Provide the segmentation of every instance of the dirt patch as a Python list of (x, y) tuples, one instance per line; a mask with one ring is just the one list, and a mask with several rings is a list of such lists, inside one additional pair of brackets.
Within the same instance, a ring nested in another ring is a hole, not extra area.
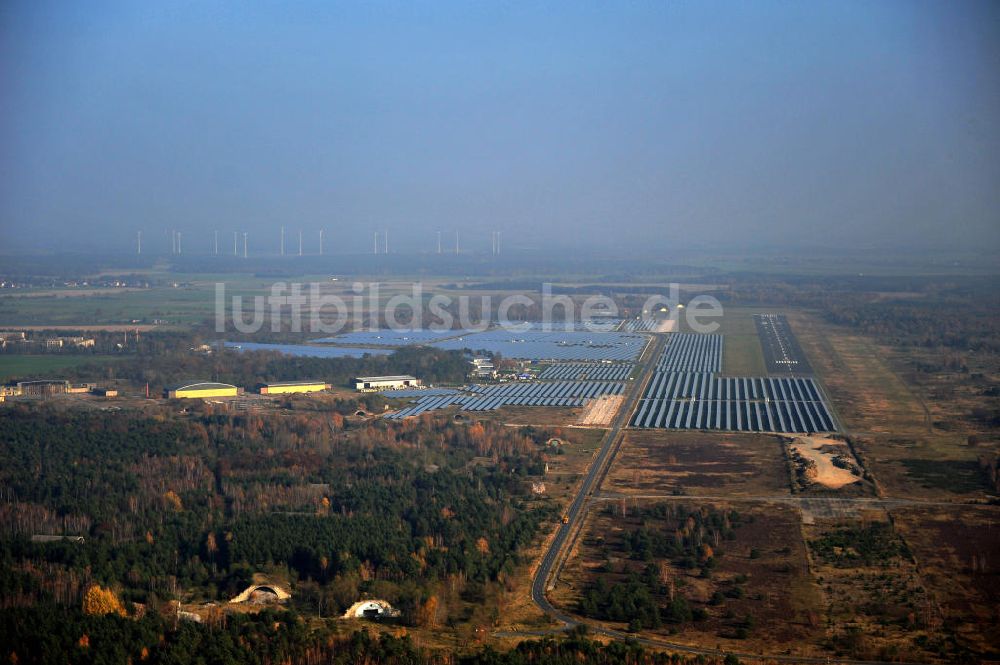
[(794, 439), (789, 446), (797, 477), (805, 483), (814, 483), (830, 489), (836, 489), (861, 481), (861, 471), (845, 442), (833, 438), (816, 436), (805, 436)]
[(609, 425), (621, 406), (624, 400), (624, 396), (620, 395), (606, 395), (591, 400), (584, 408), (577, 423), (581, 425), (590, 425), (605, 426)]

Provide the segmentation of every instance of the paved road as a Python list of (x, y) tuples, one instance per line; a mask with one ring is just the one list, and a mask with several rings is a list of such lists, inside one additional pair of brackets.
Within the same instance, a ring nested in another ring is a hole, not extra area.
[(532, 587), (532, 598), (544, 611), (552, 615), (558, 614), (556, 608), (550, 604), (546, 597), (547, 585), (555, 564), (571, 534), (581, 521), (585, 513), (584, 508), (599, 479), (610, 460), (618, 438), (631, 415), (635, 402), (641, 395), (653, 371), (665, 340), (664, 336), (656, 336), (648, 346), (639, 363), (636, 378), (632, 381), (620, 408), (604, 438), (599, 451), (582, 482), (578, 492), (567, 511), (568, 523), (561, 524), (549, 548), (544, 555), (536, 572)]
[[(638, 374), (627, 393), (619, 411), (605, 437), (600, 448), (567, 512), (568, 522), (561, 525), (537, 568), (531, 590), (532, 599), (545, 613), (569, 627), (583, 625), (592, 633), (619, 639), (628, 639), (647, 646), (663, 648), (682, 653), (722, 656), (731, 653), (743, 659), (816, 665), (839, 663), (853, 665), (901, 665), (877, 661), (858, 661), (825, 657), (810, 657), (779, 654), (766, 655), (732, 652), (705, 647), (698, 647), (638, 636), (607, 628), (594, 621), (583, 621), (558, 609), (549, 602), (546, 593), (557, 562), (575, 530), (582, 522), (592, 494), (612, 460), (617, 442), (646, 386), (652, 375), (665, 340), (664, 335), (656, 335), (638, 364)], [(500, 634), (506, 636), (542, 636), (552, 634), (542, 630)]]

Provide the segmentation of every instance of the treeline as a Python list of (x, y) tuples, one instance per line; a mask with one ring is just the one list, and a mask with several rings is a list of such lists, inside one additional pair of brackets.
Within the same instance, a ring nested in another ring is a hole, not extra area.
[(588, 639), (586, 631), (576, 628), (564, 637), (527, 640), (508, 650), (469, 645), (458, 654), (419, 646), (407, 636), (375, 635), (361, 630), (341, 637), (324, 626), (314, 630), (295, 612), (264, 611), (258, 614), (235, 614), (216, 624), (175, 623), (152, 612), (137, 621), (114, 615), (94, 616), (52, 605), (23, 610), (0, 610), (0, 656), (7, 662), (23, 665), (58, 665), (81, 663), (97, 665), (142, 662), (152, 665), (218, 663), (258, 665), (262, 663), (286, 663), (290, 665), (355, 665), (359, 663), (390, 665), (635, 665), (680, 665), (693, 662), (702, 665), (739, 665), (735, 656), (715, 657), (693, 656), (654, 651), (633, 642), (613, 642), (606, 644)]
[(199, 340), (188, 335), (140, 336), (137, 351), (121, 352), (121, 360), (114, 363), (88, 363), (60, 371), (60, 376), (73, 380), (119, 380), (141, 387), (148, 382), (154, 391), (169, 385), (192, 379), (214, 380), (246, 387), (269, 381), (320, 379), (337, 386), (347, 386), (353, 377), (367, 375), (411, 374), (430, 384), (462, 384), (470, 369), (463, 352), (441, 350), (428, 347), (403, 347), (388, 355), (369, 355), (359, 358), (324, 358), (291, 356), (274, 351), (256, 351), (216, 350), (211, 353), (195, 353), (193, 344)]

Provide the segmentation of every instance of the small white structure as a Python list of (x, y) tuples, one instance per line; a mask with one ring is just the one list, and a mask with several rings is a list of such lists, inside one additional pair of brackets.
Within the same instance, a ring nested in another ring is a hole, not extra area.
[(476, 357), (471, 360), (473, 377), (482, 378), (496, 378), (496, 371), (492, 359), (485, 357)]
[(410, 375), (395, 375), (393, 376), (380, 376), (358, 377), (354, 379), (356, 390), (363, 392), (372, 392), (405, 388), (410, 387), (418, 387), (422, 384), (420, 380)]
[(373, 619), (399, 617), (400, 612), (391, 606), (387, 601), (375, 599), (359, 601), (355, 603), (344, 613), (343, 618), (348, 619)]

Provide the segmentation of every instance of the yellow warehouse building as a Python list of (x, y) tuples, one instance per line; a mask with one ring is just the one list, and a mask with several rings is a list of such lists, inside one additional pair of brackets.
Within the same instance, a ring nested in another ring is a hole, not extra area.
[(191, 382), (169, 387), (164, 389), (164, 396), (171, 399), (186, 398), (201, 398), (234, 397), (239, 394), (239, 389), (235, 386), (228, 384), (213, 382)]
[(263, 395), (289, 394), (296, 393), (306, 393), (322, 391), (331, 389), (331, 385), (327, 383), (318, 381), (291, 381), (287, 382), (275, 382), (262, 384), (258, 386), (259, 393)]

